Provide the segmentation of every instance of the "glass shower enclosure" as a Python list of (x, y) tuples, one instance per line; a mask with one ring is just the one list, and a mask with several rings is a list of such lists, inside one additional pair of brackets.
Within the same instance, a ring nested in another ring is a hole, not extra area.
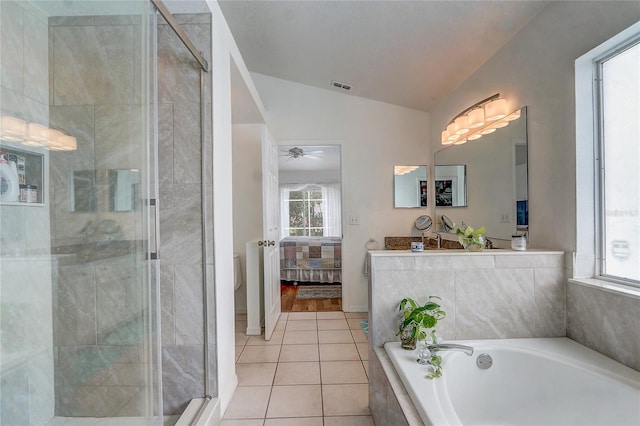
[(159, 360), (157, 266), (154, 256), (156, 240), (155, 183), (156, 102), (154, 98), (155, 14), (148, 0), (120, 1), (0, 1), (0, 411), (0, 425), (61, 424), (61, 417), (117, 417), (145, 418), (146, 423), (162, 417), (162, 395)]

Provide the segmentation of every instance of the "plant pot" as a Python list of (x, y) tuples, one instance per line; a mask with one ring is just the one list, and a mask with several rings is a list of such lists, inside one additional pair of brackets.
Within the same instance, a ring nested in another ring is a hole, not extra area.
[(410, 350), (415, 350), (416, 348), (417, 338), (413, 334), (413, 328), (409, 327), (403, 330), (400, 336), (401, 340), (401, 345), (403, 349)]
[(486, 242), (483, 236), (475, 238), (475, 242), (473, 239), (460, 238), (460, 242), (465, 250), (470, 251), (478, 252), (484, 250)]

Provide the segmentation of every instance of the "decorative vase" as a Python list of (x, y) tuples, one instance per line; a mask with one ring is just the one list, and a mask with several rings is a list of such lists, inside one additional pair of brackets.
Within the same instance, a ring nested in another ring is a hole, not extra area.
[(478, 252), (484, 250), (486, 242), (483, 236), (479, 236), (474, 239), (461, 238), (460, 241), (462, 245), (465, 250), (470, 251)]
[(412, 350), (416, 349), (417, 338), (413, 334), (413, 327), (407, 327), (402, 330), (401, 336), (400, 334), (402, 348), (408, 350)]

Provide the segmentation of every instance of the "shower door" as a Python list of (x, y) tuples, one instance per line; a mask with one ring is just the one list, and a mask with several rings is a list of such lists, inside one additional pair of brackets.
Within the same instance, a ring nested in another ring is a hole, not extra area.
[[(88, 418), (111, 417), (151, 418), (162, 414), (158, 343), (157, 286), (158, 276), (152, 254), (155, 237), (154, 205), (150, 200), (155, 198), (155, 113), (153, 94), (155, 44), (153, 12), (147, 0), (121, 1), (0, 1), (0, 25), (0, 115), (0, 169), (6, 171), (5, 186), (0, 185), (0, 425), (60, 424), (61, 418), (78, 417)], [(2, 189), (10, 186), (15, 178), (19, 184), (19, 196)]]

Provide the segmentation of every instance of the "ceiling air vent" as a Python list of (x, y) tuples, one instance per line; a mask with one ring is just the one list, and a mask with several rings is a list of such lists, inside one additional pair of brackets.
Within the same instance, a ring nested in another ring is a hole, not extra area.
[(352, 85), (350, 84), (334, 80), (331, 83), (332, 86), (338, 88), (348, 91), (349, 91), (352, 89)]

